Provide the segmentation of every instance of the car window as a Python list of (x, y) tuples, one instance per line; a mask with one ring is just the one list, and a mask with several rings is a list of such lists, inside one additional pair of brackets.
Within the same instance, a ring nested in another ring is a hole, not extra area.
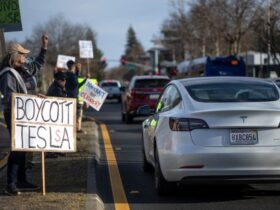
[(167, 111), (175, 107), (181, 100), (180, 94), (179, 94), (177, 89), (172, 85), (169, 85), (164, 91), (162, 95), (159, 100), (156, 111), (157, 112)]
[(135, 83), (134, 87), (137, 88), (156, 88), (163, 87), (170, 81), (167, 79), (139, 79), (135, 81)]
[(246, 102), (254, 102), (274, 101), (279, 99), (279, 94), (276, 87), (274, 85), (263, 83), (252, 83), (219, 83), (199, 84), (187, 85), (186, 88), (191, 97), (195, 100), (203, 102), (241, 102), (239, 101)]

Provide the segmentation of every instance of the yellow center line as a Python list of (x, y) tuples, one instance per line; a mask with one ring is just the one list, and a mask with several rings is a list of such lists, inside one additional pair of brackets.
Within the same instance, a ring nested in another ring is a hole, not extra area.
[(101, 127), (102, 135), (104, 143), (106, 156), (108, 165), (110, 178), (114, 201), (116, 210), (130, 210), (122, 182), (116, 158), (113, 149), (108, 131), (107, 127), (104, 123), (99, 126)]

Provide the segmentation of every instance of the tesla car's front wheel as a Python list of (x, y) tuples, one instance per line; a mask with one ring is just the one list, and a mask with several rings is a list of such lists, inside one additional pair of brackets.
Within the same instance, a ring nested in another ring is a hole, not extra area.
[(158, 155), (158, 152), (156, 148), (155, 149), (155, 182), (155, 186), (156, 190), (159, 195), (165, 195), (171, 192), (175, 185), (174, 184), (174, 183), (166, 181), (161, 171)]
[(153, 167), (148, 161), (145, 154), (144, 143), (143, 135), (142, 133), (142, 138), (143, 146), (142, 150), (143, 164), (143, 171), (146, 172), (151, 172), (153, 171)]

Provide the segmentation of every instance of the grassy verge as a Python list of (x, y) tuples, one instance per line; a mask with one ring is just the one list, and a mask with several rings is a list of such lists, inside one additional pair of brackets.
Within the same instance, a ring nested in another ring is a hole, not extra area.
[[(92, 127), (92, 123), (88, 122), (88, 131), (87, 135), (82, 135), (78, 143), (78, 151), (75, 153), (69, 153), (64, 157), (46, 159), (46, 194), (44, 197), (41, 192), (24, 192), (19, 196), (8, 196), (1, 193), (0, 198), (1, 202), (0, 207), (1, 210), (19, 209), (24, 210), (42, 210), (53, 209), (66, 210), (86, 209), (88, 201), (92, 195), (87, 193), (88, 181), (88, 176), (92, 176), (88, 171), (88, 164), (94, 157), (92, 148), (94, 140), (94, 135)], [(41, 186), (41, 164), (37, 155), (33, 158), (39, 162), (35, 164), (32, 170), (28, 171), (29, 180), (36, 185)], [(0, 177), (0, 191), (5, 190), (6, 180), (6, 174), (2, 174)]]

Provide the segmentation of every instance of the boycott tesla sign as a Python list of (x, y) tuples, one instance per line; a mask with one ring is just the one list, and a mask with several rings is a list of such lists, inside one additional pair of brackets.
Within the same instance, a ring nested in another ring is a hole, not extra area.
[(75, 130), (76, 114), (76, 99), (47, 97), (43, 98), (31, 95), (17, 94), (13, 94), (12, 101), (12, 151), (51, 151), (72, 152), (76, 151), (76, 135)]

